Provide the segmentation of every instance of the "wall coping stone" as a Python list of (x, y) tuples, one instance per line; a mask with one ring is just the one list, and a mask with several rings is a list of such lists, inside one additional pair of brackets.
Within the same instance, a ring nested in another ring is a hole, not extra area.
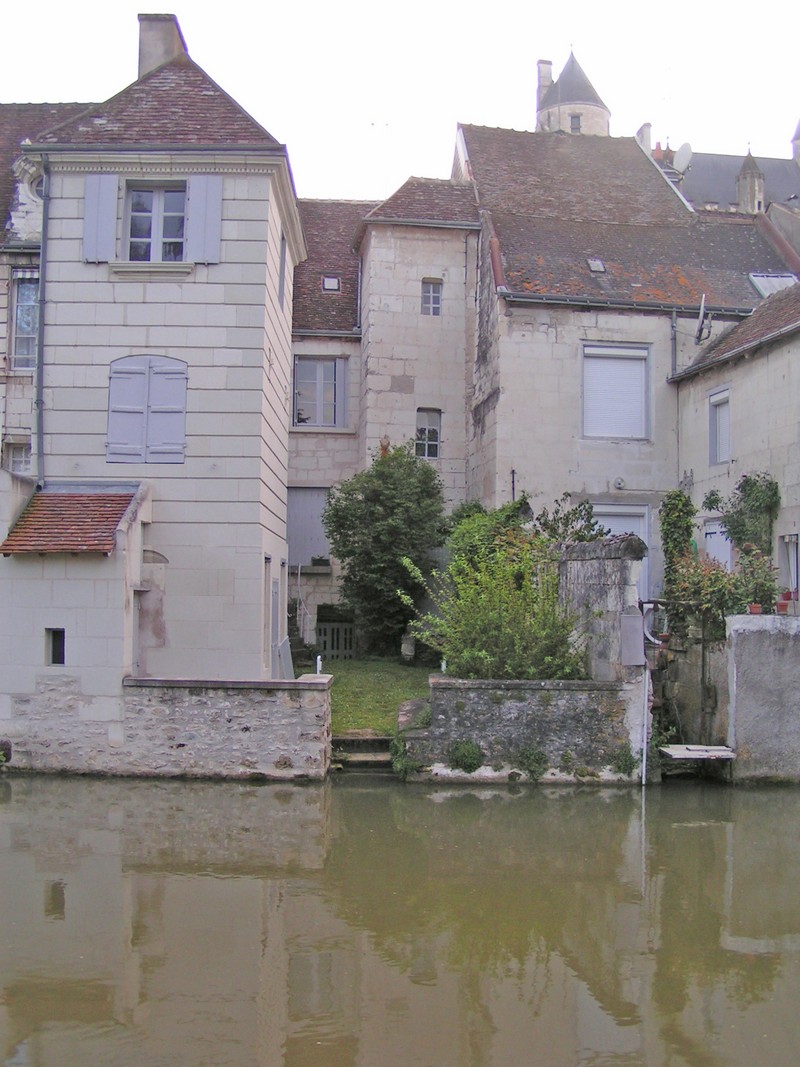
[(269, 691), (293, 691), (313, 689), (324, 691), (332, 688), (333, 676), (329, 674), (305, 674), (294, 680), (232, 680), (139, 678), (130, 676), (123, 678), (123, 687), (162, 688), (189, 688), (241, 690), (250, 689)]
[(472, 689), (541, 690), (585, 691), (590, 690), (611, 692), (626, 687), (627, 683), (623, 681), (595, 681), (590, 679), (576, 680), (532, 680), (488, 679), (463, 679), (440, 675), (431, 675), (428, 682), (432, 688)]

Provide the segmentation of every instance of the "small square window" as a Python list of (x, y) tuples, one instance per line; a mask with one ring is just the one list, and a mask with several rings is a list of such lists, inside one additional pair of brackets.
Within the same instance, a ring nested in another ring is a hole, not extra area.
[(340, 292), (340, 278), (336, 276), (323, 276), (322, 283), (323, 291), (330, 292)]
[(6, 442), (3, 447), (3, 467), (15, 474), (28, 474), (31, 470), (31, 447), (30, 442), (25, 443), (13, 442)]
[(418, 457), (428, 459), (436, 459), (440, 457), (441, 435), (441, 411), (437, 409), (425, 409), (419, 408), (417, 412), (416, 421), (416, 433), (415, 452)]
[(46, 663), (49, 665), (61, 665), (65, 664), (65, 630), (62, 628), (49, 628), (45, 630), (46, 644)]
[(421, 315), (437, 316), (441, 316), (442, 294), (443, 284), (441, 280), (429, 279), (422, 280), (421, 299)]

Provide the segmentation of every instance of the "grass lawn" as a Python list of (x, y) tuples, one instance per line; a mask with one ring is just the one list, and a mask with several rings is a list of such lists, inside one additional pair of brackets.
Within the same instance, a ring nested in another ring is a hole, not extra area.
[(390, 735), (396, 730), (398, 706), (404, 701), (428, 696), (428, 678), (432, 668), (417, 666), (408, 666), (395, 659), (370, 658), (357, 660), (327, 661), (322, 670), (333, 675), (332, 698), (332, 725), (334, 735), (356, 730), (370, 730), (379, 735)]

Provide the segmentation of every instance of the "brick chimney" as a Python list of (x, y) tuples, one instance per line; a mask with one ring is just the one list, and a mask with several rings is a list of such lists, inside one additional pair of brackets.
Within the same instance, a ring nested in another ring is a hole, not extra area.
[(537, 63), (538, 77), (537, 100), (537, 113), (541, 108), (541, 103), (545, 94), (553, 82), (552, 73), (552, 61), (540, 59)]
[(172, 14), (139, 14), (139, 44), (138, 79), (146, 74), (180, 55), (189, 54), (176, 17)]

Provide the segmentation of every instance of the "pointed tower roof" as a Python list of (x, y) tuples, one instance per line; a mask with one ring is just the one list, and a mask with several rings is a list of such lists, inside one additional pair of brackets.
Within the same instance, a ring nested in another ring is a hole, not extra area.
[(751, 174), (763, 178), (764, 175), (750, 151), (748, 149), (748, 152), (739, 171), (739, 176), (744, 176)]
[(200, 146), (280, 148), (279, 142), (213, 81), (187, 54), (183, 53), (153, 70), (102, 104), (91, 106), (76, 117), (50, 129), (40, 136), (38, 144), (49, 147), (60, 146), (129, 148), (133, 146), (162, 147), (185, 147)]
[(538, 106), (540, 111), (560, 105), (581, 103), (595, 105), (608, 111), (607, 107), (599, 96), (572, 52), (571, 53), (558, 79), (551, 84)]

